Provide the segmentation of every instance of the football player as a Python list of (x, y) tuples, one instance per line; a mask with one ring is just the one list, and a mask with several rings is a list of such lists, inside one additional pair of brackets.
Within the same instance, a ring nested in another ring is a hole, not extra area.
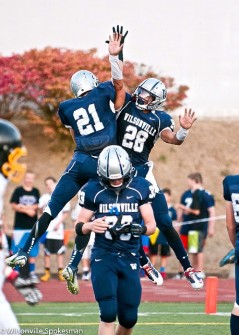
[[(156, 230), (156, 224), (151, 206), (151, 202), (155, 195), (154, 187), (146, 180), (140, 177), (133, 177), (134, 172), (128, 155), (124, 149), (119, 146), (113, 145), (104, 149), (99, 156), (98, 163), (98, 178), (91, 180), (81, 189), (80, 197), (80, 204), (83, 208), (80, 212), (75, 229), (78, 235), (85, 235), (95, 231), (95, 239), (91, 259), (92, 283), (95, 297), (99, 305), (100, 315), (99, 334), (115, 334), (115, 321), (117, 316), (119, 323), (116, 330), (116, 334), (130, 334), (137, 321), (137, 315), (141, 297), (141, 285), (139, 275), (140, 266), (138, 253), (142, 234), (151, 235)], [(145, 225), (140, 225), (143, 219)]]
[[(31, 233), (24, 246), (17, 253), (6, 260), (6, 263), (12, 267), (18, 265), (22, 267), (26, 264), (30, 250), (36, 242), (46, 231), (50, 223), (70, 200), (77, 194), (80, 189), (89, 179), (97, 176), (97, 158), (102, 149), (111, 144), (116, 144), (116, 122), (115, 111), (122, 105), (125, 98), (125, 93), (123, 87), (122, 62), (119, 60), (118, 55), (124, 46), (121, 42), (122, 35), (118, 32), (110, 36), (109, 47), (109, 57), (112, 73), (112, 81), (108, 81), (100, 83), (95, 75), (88, 71), (82, 70), (75, 73), (70, 80), (71, 89), (76, 98), (62, 102), (59, 107), (58, 114), (62, 122), (70, 131), (76, 146), (72, 159), (57, 184), (52, 194), (49, 202), (43, 213), (32, 229)], [(82, 246), (75, 256), (76, 260), (82, 257)], [(87, 244), (88, 238), (82, 241), (84, 248)]]
[(223, 181), (223, 192), (224, 198), (226, 202), (226, 224), (229, 237), (235, 251), (235, 255), (234, 259), (235, 265), (235, 280), (236, 298), (234, 306), (231, 315), (230, 321), (230, 325), (231, 335), (237, 335), (239, 327), (239, 213), (238, 209), (239, 199), (239, 175), (232, 175), (226, 177)]
[[(181, 145), (187, 136), (189, 130), (192, 126), (196, 119), (195, 114), (191, 109), (185, 109), (184, 115), (179, 117), (180, 128), (176, 133), (174, 122), (170, 115), (160, 109), (167, 98), (167, 91), (165, 85), (159, 80), (155, 78), (148, 78), (138, 85), (133, 95), (127, 93), (123, 107), (118, 111), (117, 118), (117, 144), (123, 147), (128, 153), (138, 176), (141, 176), (151, 181), (157, 188), (157, 193), (152, 205), (158, 228), (162, 231), (170, 246), (174, 251), (184, 270), (185, 276), (195, 290), (203, 288), (203, 281), (192, 267), (189, 260), (180, 238), (173, 226), (172, 221), (168, 213), (168, 209), (164, 194), (158, 187), (152, 172), (153, 164), (149, 159), (150, 153), (159, 137), (166, 143), (177, 145)], [(147, 265), (147, 259), (141, 247), (142, 252), (141, 256), (144, 260)]]
[[(18, 161), (27, 154), (26, 148), (22, 146), (22, 138), (18, 128), (10, 122), (2, 119), (0, 119), (0, 193), (0, 309), (5, 312), (0, 314), (0, 329), (14, 328), (19, 329), (16, 319), (2, 291), (2, 286), (5, 279), (13, 284), (24, 297), (27, 303), (32, 304), (39, 303), (40, 293), (36, 287), (29, 281), (23, 280), (18, 272), (7, 266), (5, 266), (4, 260), (9, 251), (7, 238), (4, 232), (4, 220), (3, 215), (4, 197), (9, 181), (19, 182), (25, 173), (26, 166)], [(29, 270), (28, 275), (29, 277)]]

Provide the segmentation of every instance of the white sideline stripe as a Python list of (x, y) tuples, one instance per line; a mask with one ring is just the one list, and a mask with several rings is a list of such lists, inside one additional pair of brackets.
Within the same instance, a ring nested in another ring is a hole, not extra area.
[[(194, 325), (213, 326), (222, 326), (229, 325), (229, 322), (144, 322), (146, 323), (139, 322), (135, 325), (138, 326), (142, 326), (149, 325), (147, 326), (154, 325), (181, 325), (190, 326)], [(57, 322), (59, 323), (20, 323), (20, 326), (59, 326), (98, 326), (99, 322), (79, 323), (61, 323)]]
[[(216, 216), (214, 217), (201, 219), (195, 220), (186, 221), (182, 222), (178, 222), (173, 225), (175, 227), (185, 225), (189, 225), (194, 223), (203, 222), (211, 221), (224, 220), (226, 219), (226, 215), (219, 215), (221, 216)], [(68, 231), (75, 232), (75, 230), (73, 229), (65, 229)], [(13, 230), (10, 230), (9, 233), (12, 232), (13, 234)]]
[[(98, 317), (99, 313), (97, 312), (87, 312), (83, 313), (15, 313), (16, 315), (21, 316), (69, 316), (74, 317), (78, 316), (91, 315), (97, 315)], [(176, 313), (166, 312), (146, 312), (144, 313), (139, 311), (138, 316), (149, 317), (147, 316), (160, 315), (205, 315), (205, 313), (203, 312), (180, 312)], [(219, 312), (217, 313), (213, 313), (209, 315), (220, 316), (225, 316), (227, 317), (231, 315), (231, 313), (223, 312)]]
[(200, 222), (214, 221), (219, 220), (224, 220), (226, 219), (226, 215), (219, 215), (221, 216), (216, 216), (214, 217), (201, 219), (195, 220), (186, 221), (182, 222), (178, 222), (174, 224), (174, 227), (177, 226), (187, 225)]

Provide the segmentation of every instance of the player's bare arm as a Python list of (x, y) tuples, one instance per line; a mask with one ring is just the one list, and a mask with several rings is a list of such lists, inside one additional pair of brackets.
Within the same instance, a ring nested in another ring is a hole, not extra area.
[(94, 215), (94, 212), (89, 210), (85, 208), (82, 208), (76, 221), (76, 226), (78, 222), (83, 223), (82, 230), (83, 235), (89, 234), (91, 232), (99, 233), (103, 233), (107, 230), (108, 226), (108, 225), (105, 221), (105, 217), (96, 219), (92, 221), (91, 220)]
[(151, 204), (148, 203), (141, 206), (140, 207), (140, 212), (142, 216), (144, 223), (147, 228), (146, 234), (144, 235), (150, 235), (154, 233), (156, 228), (156, 224), (152, 208)]
[(185, 108), (184, 114), (179, 116), (180, 129), (176, 132), (173, 132), (169, 129), (164, 129), (161, 133), (161, 139), (165, 142), (171, 144), (177, 145), (181, 145), (184, 141), (187, 135), (189, 130), (193, 125), (196, 120), (195, 112), (190, 109)]

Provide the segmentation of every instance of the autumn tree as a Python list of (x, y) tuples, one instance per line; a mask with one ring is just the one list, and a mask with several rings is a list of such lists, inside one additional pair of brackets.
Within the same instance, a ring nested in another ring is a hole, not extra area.
[[(61, 101), (72, 98), (72, 94), (69, 86), (69, 82), (72, 74), (81, 69), (85, 69), (93, 72), (101, 81), (110, 80), (110, 65), (107, 57), (99, 58), (96, 54), (97, 50), (93, 49), (88, 51), (74, 51), (66, 49), (50, 48), (46, 48), (42, 50), (33, 49), (23, 54), (16, 54), (9, 57), (0, 57), (0, 118), (11, 120), (19, 116), (27, 118), (31, 124), (35, 124), (42, 125), (45, 134), (51, 137), (57, 133), (60, 137), (68, 136), (68, 132), (61, 124), (56, 112), (59, 104)], [(124, 80), (126, 88), (132, 93), (138, 84), (147, 77), (158, 77), (158, 75), (142, 64), (138, 65), (128, 61), (124, 62)], [(172, 111), (181, 106), (186, 96), (187, 86), (176, 86), (173, 78), (167, 77), (163, 78), (159, 78), (163, 81), (168, 89), (168, 95), (166, 109)]]

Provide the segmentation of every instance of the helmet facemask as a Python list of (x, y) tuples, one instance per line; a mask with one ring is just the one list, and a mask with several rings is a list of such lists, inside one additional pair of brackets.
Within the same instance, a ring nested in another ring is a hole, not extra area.
[(154, 78), (150, 78), (148, 79), (147, 79), (138, 86), (135, 91), (133, 95), (133, 101), (134, 101), (137, 108), (141, 110), (147, 110), (151, 111), (159, 109), (160, 106), (162, 106), (166, 99), (167, 93), (165, 85), (159, 80)]

